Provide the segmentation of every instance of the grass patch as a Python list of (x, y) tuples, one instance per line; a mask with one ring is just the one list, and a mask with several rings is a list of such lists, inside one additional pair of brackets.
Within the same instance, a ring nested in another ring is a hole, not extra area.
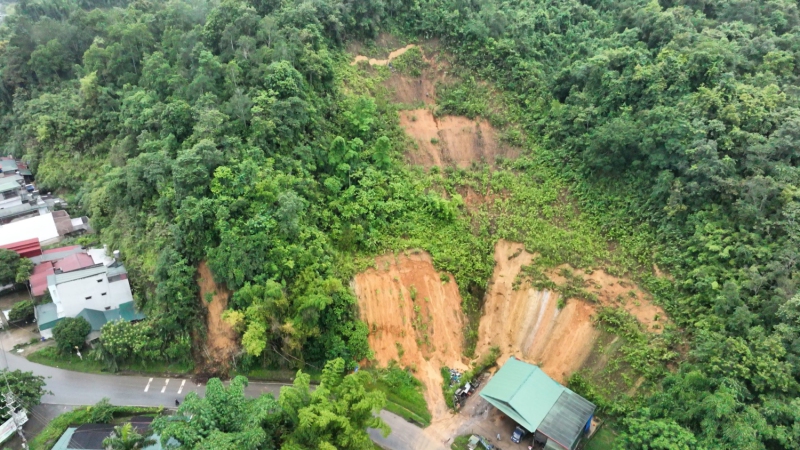
[[(29, 448), (32, 450), (50, 450), (64, 432), (71, 426), (76, 426), (97, 421), (96, 406), (90, 406), (78, 409), (62, 414), (49, 423), (38, 435), (29, 442)], [(139, 415), (157, 415), (162, 412), (162, 408), (156, 407), (135, 407), (111, 406), (109, 411), (113, 417), (113, 423), (124, 423), (125, 419)]]
[(468, 450), (468, 445), (469, 439), (471, 435), (463, 435), (456, 437), (451, 445), (451, 450)]
[[(246, 371), (236, 371), (236, 375), (241, 375), (246, 377), (251, 381), (277, 382), (286, 383), (293, 383), (294, 380), (297, 374), (297, 370), (281, 369), (254, 368)], [(322, 372), (309, 367), (302, 369), (303, 373), (309, 375), (312, 384), (318, 384), (321, 379), (321, 373)]]
[(616, 433), (610, 428), (605, 426), (600, 428), (590, 440), (589, 440), (584, 448), (586, 450), (611, 450), (617, 437)]
[(400, 369), (393, 360), (387, 368), (371, 370), (374, 382), (368, 387), (382, 392), (386, 395), (387, 403), (385, 409), (423, 427), (429, 426), (432, 418), (422, 392), (423, 387), (421, 382), (414, 377), (408, 371)]
[[(29, 361), (52, 367), (79, 372), (90, 373), (112, 373), (103, 363), (86, 356), (81, 359), (76, 354), (64, 355), (59, 353), (55, 347), (45, 347), (27, 356)], [(193, 369), (193, 363), (188, 361), (173, 363), (162, 361), (149, 362), (137, 361), (136, 362), (120, 364), (119, 374), (131, 373), (152, 374), (183, 374), (190, 373)]]

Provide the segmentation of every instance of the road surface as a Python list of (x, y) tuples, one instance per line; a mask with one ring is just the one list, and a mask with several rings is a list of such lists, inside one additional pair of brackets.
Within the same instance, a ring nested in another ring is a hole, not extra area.
[[(206, 385), (195, 383), (189, 379), (89, 374), (64, 370), (31, 362), (20, 356), (5, 351), (7, 362), (6, 366), (11, 370), (22, 370), (46, 377), (47, 388), (53, 394), (46, 394), (42, 399), (42, 404), (65, 405), (92, 405), (107, 397), (112, 404), (126, 406), (157, 406), (174, 407), (176, 399), (182, 402), (187, 393), (194, 392), (203, 397)], [(377, 430), (368, 430), (372, 439), (381, 446), (390, 450), (445, 450), (445, 447), (434, 442), (419, 428), (398, 416), (383, 410), (380, 415), (393, 431), (387, 438), (383, 438)], [(246, 389), (246, 395), (253, 397), (270, 392), (277, 397), (281, 387), (287, 384), (273, 383), (251, 382)]]

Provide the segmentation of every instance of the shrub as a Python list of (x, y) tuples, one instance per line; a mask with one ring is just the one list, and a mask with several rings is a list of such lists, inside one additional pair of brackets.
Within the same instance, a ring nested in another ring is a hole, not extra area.
[(24, 300), (14, 304), (9, 314), (9, 320), (13, 322), (26, 322), (32, 320), (34, 317), (34, 307), (33, 303), (29, 300)]
[(61, 353), (67, 354), (72, 352), (75, 347), (82, 348), (85, 343), (85, 339), (91, 330), (91, 326), (87, 320), (82, 317), (65, 318), (58, 323), (53, 330), (53, 335), (56, 341), (57, 347)]

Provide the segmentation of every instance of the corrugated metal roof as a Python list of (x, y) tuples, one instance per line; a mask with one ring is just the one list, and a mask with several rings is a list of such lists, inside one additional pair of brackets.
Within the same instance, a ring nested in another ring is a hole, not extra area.
[(21, 256), (29, 258), (38, 256), (42, 254), (41, 247), (38, 238), (32, 238), (30, 239), (24, 240), (3, 245), (0, 245), (0, 248), (11, 250), (17, 252)]
[(51, 450), (69, 450), (68, 446), (71, 439), (74, 433), (77, 428), (75, 427), (69, 427), (62, 435), (52, 448)]
[(1, 166), (3, 172), (6, 172), (18, 170), (18, 166), (15, 160), (9, 160), (5, 159), (7, 160), (0, 160), (0, 168)]
[(567, 389), (561, 395), (558, 400), (539, 426), (538, 430), (567, 449), (572, 449), (574, 445), (581, 435), (584, 428), (594, 413), (596, 406), (579, 395)]
[(37, 321), (40, 331), (54, 327), (58, 320), (57, 306), (53, 303), (46, 303), (48, 304), (36, 305), (36, 313)]
[(489, 381), (480, 394), (485, 399), (530, 432), (539, 431), (569, 450), (579, 438), (585, 425), (595, 411), (595, 405), (553, 380), (536, 366), (522, 362), (512, 357), (503, 366)]
[(55, 285), (86, 278), (99, 275), (106, 273), (106, 267), (101, 264), (96, 266), (92, 266), (70, 272), (48, 276), (48, 285)]
[(55, 262), (54, 269), (59, 269), (63, 272), (68, 272), (92, 266), (94, 263), (93, 259), (86, 253), (75, 253), (59, 260)]
[(44, 295), (48, 288), (48, 277), (54, 274), (53, 262), (48, 261), (35, 266), (32, 274), (29, 279), (31, 285), (32, 295), (37, 296)]
[(3, 192), (21, 189), (21, 185), (18, 181), (14, 180), (4, 179), (6, 178), (0, 178), (0, 192)]
[(32, 205), (29, 203), (25, 203), (7, 208), (0, 208), (0, 219), (12, 217), (30, 212), (35, 210), (40, 207), (37, 205)]
[(124, 266), (120, 264), (121, 265), (113, 266), (109, 266), (108, 269), (107, 273), (109, 278), (115, 276), (121, 275), (123, 274), (127, 274), (127, 271)]
[(130, 301), (119, 305), (119, 313), (122, 319), (129, 322), (135, 320), (143, 320), (145, 317), (145, 315), (135, 309), (134, 302)]
[(566, 388), (550, 378), (536, 366), (525, 363), (514, 358), (510, 358), (482, 390), (480, 395), (529, 431), (534, 432), (556, 402), (561, 394)]
[(106, 317), (103, 311), (96, 310), (92, 309), (82, 309), (75, 317), (82, 317), (88, 321), (93, 331), (99, 331), (102, 327), (107, 321)]

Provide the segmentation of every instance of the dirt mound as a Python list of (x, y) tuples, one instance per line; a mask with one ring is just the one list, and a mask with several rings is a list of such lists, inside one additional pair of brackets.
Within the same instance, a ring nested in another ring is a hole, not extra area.
[(418, 252), (405, 256), (387, 255), (376, 259), (376, 268), (367, 270), (355, 276), (354, 285), (362, 318), (369, 328), (369, 343), (379, 365), (387, 365), (391, 359), (399, 361), (402, 366), (410, 367), (426, 387), (425, 396), (434, 420), (445, 415), (448, 411), (441, 392), (443, 380), (440, 371), (442, 366), (466, 369), (461, 360), (465, 319), (461, 311), (461, 300), (456, 282), (451, 275), (436, 273), (430, 255), (424, 252)]
[(458, 116), (445, 116), (437, 119), (428, 108), (400, 112), (400, 124), (418, 147), (409, 154), (410, 163), (426, 167), (452, 165), (467, 169), (472, 162), (482, 162), (493, 164), (497, 155), (513, 157), (517, 154), (516, 149), (500, 144), (495, 130), (489, 123)]
[(351, 64), (351, 65), (355, 65), (362, 61), (366, 61), (372, 66), (377, 65), (382, 66), (386, 65), (394, 59), (400, 56), (410, 49), (417, 46), (414, 44), (410, 44), (406, 46), (394, 51), (390, 53), (387, 59), (381, 59), (369, 58), (365, 56), (359, 55), (355, 57)]
[[(500, 240), (495, 247), (495, 270), (486, 295), (483, 315), (479, 325), (478, 354), (485, 354), (493, 346), (499, 346), (501, 351), (500, 364), (512, 355), (522, 360), (539, 365), (548, 375), (558, 381), (563, 382), (586, 362), (600, 333), (592, 324), (592, 316), (600, 305), (624, 307), (652, 331), (658, 331), (657, 323), (663, 323), (666, 317), (662, 309), (651, 303), (649, 297), (629, 281), (613, 277), (602, 271), (596, 271), (590, 274), (575, 270), (574, 276), (582, 275), (586, 281), (586, 290), (595, 294), (599, 303), (591, 303), (577, 299), (569, 299), (563, 309), (558, 309), (559, 293), (533, 289), (527, 281), (514, 289), (514, 283), (523, 266), (531, 264), (536, 256), (526, 252), (522, 244)], [(550, 278), (559, 285), (565, 281), (563, 277), (550, 274)]]
[(198, 277), (197, 281), (200, 291), (200, 302), (206, 310), (206, 316), (207, 334), (202, 356), (204, 360), (203, 364), (199, 366), (199, 370), (207, 373), (223, 375), (227, 372), (232, 356), (238, 353), (239, 348), (237, 343), (236, 334), (230, 326), (222, 320), (222, 314), (227, 307), (230, 292), (222, 285), (217, 285), (207, 264), (204, 260), (198, 266)]

